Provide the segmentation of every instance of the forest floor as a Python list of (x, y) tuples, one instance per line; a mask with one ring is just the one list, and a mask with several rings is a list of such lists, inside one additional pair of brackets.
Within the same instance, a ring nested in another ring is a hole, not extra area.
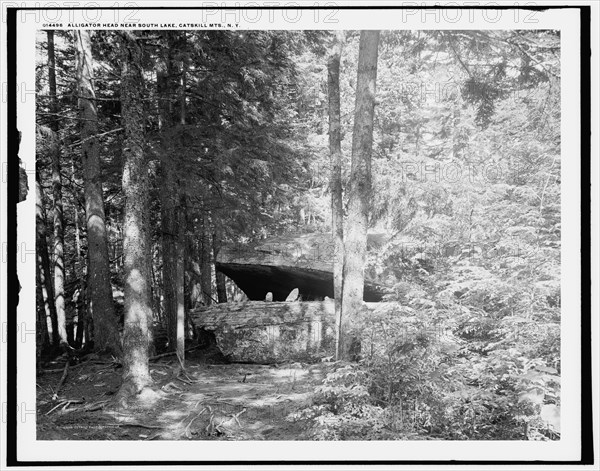
[(193, 359), (186, 362), (186, 376), (176, 377), (177, 362), (172, 356), (150, 363), (150, 369), (157, 393), (125, 409), (116, 405), (113, 399), (121, 383), (121, 367), (110, 362), (92, 361), (70, 367), (66, 380), (55, 397), (54, 393), (62, 377), (64, 362), (44, 366), (47, 371), (37, 376), (37, 440), (298, 440), (306, 439), (304, 424), (286, 420), (287, 415), (311, 405), (314, 387), (322, 381), (332, 364), (308, 364), (294, 363), (274, 365), (227, 364), (211, 365)]

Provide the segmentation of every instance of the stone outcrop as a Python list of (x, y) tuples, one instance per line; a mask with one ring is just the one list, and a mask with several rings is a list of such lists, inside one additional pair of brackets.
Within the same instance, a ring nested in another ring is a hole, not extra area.
[[(333, 298), (333, 264), (334, 246), (331, 234), (306, 234), (277, 237), (251, 244), (225, 246), (219, 252), (216, 262), (216, 269), (228, 276), (244, 291), (250, 300), (264, 300), (268, 292), (273, 292), (273, 301), (284, 301), (293, 289), (298, 288), (300, 297), (303, 301), (322, 300), (326, 297)], [(391, 289), (375, 280), (366, 279), (365, 283), (364, 300), (368, 302), (379, 302)], [(382, 234), (370, 234), (368, 241), (369, 250), (375, 250), (385, 242), (386, 237)]]
[[(219, 350), (231, 361), (247, 361), (263, 363), (294, 360), (305, 361), (313, 361), (333, 355), (335, 350), (335, 326), (334, 303), (332, 299), (322, 301), (300, 302), (276, 302), (256, 301), (216, 304), (190, 311), (191, 318), (197, 329), (214, 333)], [(395, 309), (394, 303), (365, 303), (369, 312), (383, 312), (389, 309)]]
[(223, 303), (189, 312), (196, 328), (214, 332), (220, 350), (230, 361), (248, 361), (264, 363), (286, 360), (314, 360), (327, 355), (332, 350), (334, 343), (334, 304), (332, 300), (318, 302), (279, 302), (251, 301), (239, 303)]
[(203, 327), (210, 330), (219, 328), (223, 329), (252, 328), (270, 325), (297, 324), (316, 321), (316, 320), (328, 323), (334, 323), (334, 304), (332, 300), (312, 302), (276, 302), (252, 301), (237, 303), (231, 303), (215, 304), (209, 307), (205, 307), (190, 311), (190, 315), (195, 325), (199, 327)]

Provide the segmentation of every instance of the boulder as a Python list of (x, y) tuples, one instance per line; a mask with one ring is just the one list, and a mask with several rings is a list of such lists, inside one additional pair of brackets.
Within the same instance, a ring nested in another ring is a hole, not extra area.
[(298, 288), (294, 288), (290, 293), (285, 300), (287, 302), (293, 302), (298, 300), (299, 296), (299, 292)]

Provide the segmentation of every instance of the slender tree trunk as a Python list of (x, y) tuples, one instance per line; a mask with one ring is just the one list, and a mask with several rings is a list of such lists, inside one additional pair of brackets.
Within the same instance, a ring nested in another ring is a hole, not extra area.
[(371, 190), (371, 158), (373, 134), (373, 123), (375, 102), (379, 31), (362, 31), (360, 37), (356, 99), (352, 147), (352, 163), (346, 226), (344, 230), (345, 258), (343, 276), (341, 339), (340, 351), (343, 359), (350, 360), (357, 354), (355, 341), (352, 334), (353, 326), (356, 318), (363, 309), (364, 275), (364, 268), (366, 261), (367, 235)]
[(40, 272), (40, 278), (42, 289), (42, 294), (44, 302), (44, 307), (46, 314), (46, 324), (53, 347), (58, 348), (60, 341), (58, 333), (58, 325), (54, 301), (53, 290), (50, 275), (50, 269), (49, 256), (46, 249), (46, 255), (43, 254), (44, 249), (41, 249), (42, 255), (38, 257), (38, 262), (41, 267)]
[(203, 208), (202, 215), (202, 237), (201, 239), (202, 243), (201, 266), (201, 285), (203, 296), (204, 304), (208, 305), (212, 304), (212, 279), (211, 254), (210, 221), (208, 211)]
[[(185, 288), (186, 304), (188, 310), (197, 308), (203, 301), (201, 282), (201, 270), (200, 266), (201, 252), (201, 240), (196, 240), (200, 237), (186, 238), (186, 284)], [(190, 217), (189, 212), (186, 212), (186, 223), (187, 231), (192, 234), (197, 234), (200, 230), (197, 225), (194, 217)]]
[(177, 231), (176, 223), (178, 210), (176, 201), (175, 203), (172, 197), (175, 192), (175, 185), (171, 170), (168, 162), (162, 161), (161, 204), (162, 248), (162, 271), (163, 293), (163, 308), (166, 321), (170, 349), (174, 349), (176, 344), (177, 292), (177, 284), (178, 280), (177, 273), (176, 258), (178, 250)]
[[(84, 342), (87, 348), (93, 348), (94, 336), (94, 328), (93, 321), (90, 296), (89, 285), (90, 278), (89, 271), (85, 274), (85, 284), (86, 288), (84, 292), (84, 304), (87, 313), (84, 319)], [(88, 266), (90, 266), (89, 261), (89, 253), (88, 256)]]
[(44, 201), (43, 189), (39, 179), (39, 175), (36, 174), (36, 249), (40, 274), (40, 282), (44, 299), (44, 307), (50, 326), (52, 343), (54, 347), (59, 347), (60, 341), (57, 314), (54, 301), (53, 286), (51, 279), (50, 261), (46, 236), (46, 215)]
[(184, 368), (185, 356), (185, 306), (184, 289), (185, 267), (185, 257), (186, 259), (184, 238), (185, 230), (185, 214), (182, 208), (186, 204), (182, 195), (182, 201), (177, 212), (177, 231), (179, 238), (176, 248), (175, 260), (176, 266), (176, 276), (177, 280), (176, 287), (176, 301), (177, 305), (176, 316), (176, 348), (177, 356), (179, 360), (181, 368)]
[(39, 262), (36, 265), (36, 363), (38, 370), (41, 366), (41, 355), (43, 350), (47, 349), (50, 341), (49, 338), (44, 299), (41, 278), (41, 268)]
[(48, 250), (42, 242), (41, 238), (45, 238), (45, 221), (43, 209), (43, 203), (40, 184), (36, 182), (36, 232), (37, 240), (36, 287), (36, 348), (36, 353), (38, 364), (40, 364), (42, 351), (46, 349), (50, 343), (50, 338), (48, 330), (48, 318), (50, 314), (49, 303), (46, 303), (44, 296), (44, 289), (41, 259), (41, 249)]
[[(186, 203), (184, 185), (184, 181), (179, 171), (176, 187), (176, 201), (178, 205), (176, 213), (176, 240), (175, 253), (176, 297), (176, 347), (177, 355), (181, 368), (184, 369), (185, 353), (185, 271), (186, 249), (186, 213), (185, 209)], [(180, 125), (186, 125), (186, 93), (187, 81), (186, 32), (182, 31), (182, 48), (183, 54), (181, 76), (180, 119)]]
[[(77, 314), (77, 325), (75, 339), (76, 348), (82, 348), (84, 336), (85, 316), (86, 312), (84, 300), (85, 286), (85, 264), (81, 254), (81, 234), (77, 196), (75, 192), (73, 205), (74, 215), (74, 240), (76, 253), (74, 269), (75, 276), (79, 278), (79, 294), (75, 303), (75, 307)], [(71, 164), (72, 175), (75, 178), (76, 173), (74, 160), (72, 157)]]
[[(215, 265), (215, 271), (217, 294), (217, 299), (218, 303), (227, 303), (227, 298), (226, 279), (224, 274), (217, 270)], [(216, 226), (213, 236), (213, 253), (214, 263), (216, 265), (217, 258), (221, 245), (221, 240), (220, 231)]]
[[(173, 92), (175, 84), (172, 79), (174, 69), (170, 52), (175, 46), (173, 33), (167, 33), (167, 42), (161, 52), (157, 66), (157, 84), (159, 103), (159, 126), (161, 133), (162, 156), (161, 165), (161, 215), (162, 237), (162, 270), (164, 309), (170, 348), (175, 349), (183, 362), (183, 353), (184, 335), (184, 330), (180, 325), (180, 317), (186, 314), (180, 312), (183, 302), (179, 298), (184, 294), (185, 260), (185, 242), (184, 237), (185, 231), (183, 209), (181, 205), (181, 182), (178, 176), (173, 154), (170, 150), (168, 132), (172, 125), (171, 107), (170, 96)], [(185, 103), (180, 101), (181, 107), (179, 114), (183, 125), (185, 121)]]
[(101, 179), (99, 148), (97, 137), (98, 127), (95, 94), (90, 32), (85, 30), (79, 30), (75, 32), (77, 52), (77, 73), (79, 104), (79, 113), (81, 130), (85, 203), (87, 227), (89, 269), (88, 292), (94, 328), (94, 347), (100, 351), (107, 350), (117, 355), (121, 353), (120, 341), (116, 316), (112, 297), (105, 216)]
[[(51, 154), (53, 190), (53, 215), (54, 239), (53, 255), (54, 289), (55, 303), (58, 322), (58, 334), (61, 344), (68, 345), (66, 322), (64, 283), (65, 277), (64, 244), (63, 205), (60, 157), (61, 151), (59, 141), (59, 131), (58, 118), (56, 117), (50, 122), (50, 127), (53, 132), (53, 142)], [(49, 87), (50, 101), (50, 110), (55, 116), (59, 113), (56, 86), (54, 39), (54, 30), (47, 30), (48, 48)]]
[(156, 269), (162, 265), (161, 252), (162, 241), (160, 240), (152, 243), (152, 262), (150, 265), (152, 285), (152, 301), (153, 311), (155, 315), (155, 319), (163, 326), (165, 325), (164, 313), (162, 309), (162, 276), (161, 271)]
[(177, 288), (176, 264), (177, 246), (177, 225), (178, 202), (175, 196), (177, 195), (175, 178), (172, 166), (171, 157), (167, 152), (167, 146), (163, 146), (163, 157), (161, 161), (161, 216), (162, 248), (162, 273), (163, 295), (163, 308), (165, 316), (170, 349), (174, 349), (176, 344)]
[(142, 54), (141, 48), (132, 32), (124, 31), (121, 35), (121, 60), (122, 68), (121, 85), (122, 119), (125, 135), (123, 146), (124, 165), (122, 183), (125, 200), (125, 211), (123, 229), (124, 289), (123, 380), (119, 396), (122, 400), (139, 393), (152, 384), (152, 379), (149, 372), (149, 350), (152, 318), (150, 284), (150, 274), (148, 270), (148, 261), (151, 257), (148, 234), (149, 206), (149, 184), (147, 162), (143, 147), (145, 141), (144, 130)]
[(335, 315), (336, 347), (335, 355), (338, 359), (340, 354), (339, 348), (342, 314), (343, 271), (344, 261), (343, 218), (342, 187), (342, 181), (341, 164), (342, 166), (340, 103), (340, 62), (345, 34), (342, 30), (335, 33), (335, 39), (328, 60), (328, 84), (329, 106), (329, 140), (331, 167), (331, 175), (330, 180), (332, 200), (332, 232), (334, 241), (333, 250), (334, 259), (333, 264)]
[(183, 56), (181, 62), (181, 81), (180, 104), (180, 124), (185, 125), (186, 123), (186, 98), (187, 76), (187, 59), (186, 55), (187, 39), (186, 32), (182, 30), (182, 44), (181, 49), (183, 52)]

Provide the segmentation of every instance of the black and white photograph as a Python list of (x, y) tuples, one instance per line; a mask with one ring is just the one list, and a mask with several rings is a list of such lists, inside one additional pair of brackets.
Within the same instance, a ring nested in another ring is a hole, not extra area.
[(25, 98), (17, 106), (18, 197), (17, 280), (11, 289), (18, 293), (17, 376), (19, 434), (37, 445), (18, 454), (21, 461), (31, 453), (43, 461), (181, 460), (376, 460), (582, 460), (590, 372), (582, 364), (590, 342), (589, 287), (584, 295), (589, 233), (589, 182), (581, 180), (590, 145), (583, 132), (582, 90), (580, 48), (580, 10), (474, 9), (254, 9), (123, 9), (45, 11), (26, 35), (17, 32), (17, 79), (27, 73)]

